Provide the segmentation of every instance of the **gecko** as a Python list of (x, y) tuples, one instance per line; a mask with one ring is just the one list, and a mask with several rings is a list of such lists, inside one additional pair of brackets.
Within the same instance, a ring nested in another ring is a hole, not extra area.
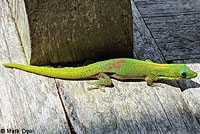
[(197, 73), (188, 68), (185, 64), (163, 64), (155, 63), (149, 60), (144, 61), (135, 59), (127, 58), (118, 58), (114, 59), (111, 59), (90, 64), (85, 66), (72, 68), (56, 68), (42, 67), (29, 65), (25, 65), (10, 63), (8, 63), (2, 64), (6, 67), (16, 68), (22, 70), (33, 73), (45, 76), (56, 78), (72, 80), (85, 79), (89, 79), (91, 78), (98, 79), (97, 81), (89, 83), (90, 84), (94, 86), (88, 88), (89, 90), (96, 89), (102, 89), (102, 87), (111, 86), (112, 82), (111, 78), (119, 79), (123, 80), (124, 79), (141, 79), (146, 81), (148, 86), (152, 86), (152, 85), (154, 81), (163, 80), (184, 80), (193, 78), (197, 77)]

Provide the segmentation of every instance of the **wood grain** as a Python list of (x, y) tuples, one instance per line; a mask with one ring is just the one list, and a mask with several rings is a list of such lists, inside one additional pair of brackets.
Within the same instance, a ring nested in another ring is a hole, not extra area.
[[(148, 87), (145, 82), (124, 82), (113, 80), (114, 86), (113, 88), (106, 88), (106, 92), (104, 93), (99, 90), (96, 90), (88, 92), (87, 89), (88, 85), (83, 81), (67, 81), (57, 80), (60, 94), (62, 99), (71, 123), (76, 133), (150, 133), (200, 133), (200, 127), (194, 114), (188, 106), (177, 83), (175, 82), (164, 81), (157, 87)], [(136, 22), (134, 24), (134, 34), (136, 43), (135, 56), (142, 59), (144, 55), (150, 59), (160, 62), (164, 62), (161, 54), (154, 39), (146, 27), (142, 18), (135, 5), (132, 5), (133, 11), (133, 17)], [(145, 45), (148, 46), (145, 50)], [(142, 42), (146, 40), (146, 43)]]
[(26, 57), (26, 62), (30, 64), (31, 54), (31, 45), (30, 34), (28, 21), (25, 5), (23, 0), (18, 1), (12, 0), (8, 0), (9, 7), (16, 26), (17, 28), (18, 35), (21, 42), (21, 45), (23, 45), (23, 50)]
[(154, 39), (159, 45), (159, 47), (164, 56), (166, 60), (176, 60), (193, 59), (200, 58), (200, 50), (199, 52), (200, 46), (199, 44), (200, 40), (200, 25), (199, 21), (200, 17), (200, 11), (199, 7), (200, 5), (200, 1), (192, 0), (169, 0), (165, 1), (155, 0), (150, 1), (148, 0), (134, 0), (140, 12), (152, 34)]
[(38, 76), (33, 74), (24, 72), (14, 69), (8, 69), (2, 66), (3, 63), (12, 62), (24, 64), (26, 63), (26, 59), (21, 44), (19, 36), (17, 31), (16, 26), (12, 18), (10, 9), (6, 0), (0, 0), (0, 17), (1, 15), (0, 23), (1, 27), (0, 28), (0, 87), (1, 91), (0, 96), (0, 129), (10, 129), (15, 130), (19, 129), (22, 134), (22, 129), (32, 130), (33, 133), (49, 134), (50, 133), (54, 134), (63, 133), (70, 133), (69, 128), (63, 108), (61, 103), (56, 85), (54, 79), (47, 78)]
[[(109, 88), (105, 88), (106, 92), (99, 90), (88, 91), (87, 89), (89, 80), (79, 81), (74, 81), (54, 79), (41, 76), (14, 69), (3, 68), (2, 64), (8, 62), (26, 64), (23, 48), (20, 44), (19, 34), (6, 0), (0, 2), (0, 15), (4, 19), (0, 19), (0, 87), (1, 91), (0, 96), (0, 129), (3, 128), (21, 129), (22, 128), (34, 130), (34, 133), (49, 134), (47, 133), (63, 134), (68, 133), (87, 134), (136, 134), (157, 133), (161, 134), (170, 133), (192, 133), (196, 134), (200, 133), (199, 116), (199, 111), (200, 107), (199, 102), (199, 95), (200, 81), (199, 76), (195, 79), (180, 82), (160, 81), (157, 87), (148, 87), (144, 81), (120, 81), (113, 79), (114, 87)], [(147, 25), (145, 20), (133, 0), (132, 2), (134, 25), (135, 48), (134, 53), (135, 57), (139, 59), (150, 59), (157, 62), (162, 63), (166, 62), (166, 58), (161, 49), (160, 44), (156, 39)], [(199, 60), (180, 60), (175, 62), (188, 64), (191, 68), (199, 73), (200, 67)]]

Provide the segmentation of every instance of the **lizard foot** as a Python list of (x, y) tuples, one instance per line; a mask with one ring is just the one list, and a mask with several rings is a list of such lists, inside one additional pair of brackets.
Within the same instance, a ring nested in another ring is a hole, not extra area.
[(112, 85), (112, 82), (109, 76), (103, 73), (98, 73), (100, 74), (96, 77), (100, 80), (98, 80), (94, 82), (88, 82), (88, 84), (93, 85), (95, 86), (93, 87), (88, 88), (88, 90), (99, 89), (101, 89), (101, 91), (105, 92), (105, 88), (104, 90), (105, 86), (109, 86)]
[(105, 86), (100, 86), (102, 87), (89, 87), (87, 88), (88, 90), (89, 91), (97, 89), (99, 89), (103, 92), (105, 92)]

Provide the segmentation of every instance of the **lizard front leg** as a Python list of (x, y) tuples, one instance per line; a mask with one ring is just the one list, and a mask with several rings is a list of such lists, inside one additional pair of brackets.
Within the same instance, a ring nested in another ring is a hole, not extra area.
[(93, 87), (89, 87), (88, 90), (99, 89), (100, 89), (105, 92), (105, 90), (103, 89), (105, 86), (109, 86), (112, 85), (112, 80), (111, 79), (107, 74), (103, 73), (99, 73), (97, 76), (97, 80), (98, 79), (96, 82), (88, 83), (95, 86)]

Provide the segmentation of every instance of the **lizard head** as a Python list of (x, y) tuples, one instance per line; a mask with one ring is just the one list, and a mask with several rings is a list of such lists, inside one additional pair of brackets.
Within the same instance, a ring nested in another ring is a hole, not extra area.
[(175, 80), (182, 80), (189, 79), (197, 77), (197, 73), (188, 68), (185, 64), (174, 64), (170, 65), (170, 64), (168, 65), (172, 67), (168, 68), (166, 68), (163, 74), (163, 71), (162, 74), (157, 77), (160, 79)]
[(179, 79), (181, 80), (194, 78), (197, 77), (197, 73), (188, 68), (185, 64), (178, 64), (177, 67), (177, 74), (179, 75)]

